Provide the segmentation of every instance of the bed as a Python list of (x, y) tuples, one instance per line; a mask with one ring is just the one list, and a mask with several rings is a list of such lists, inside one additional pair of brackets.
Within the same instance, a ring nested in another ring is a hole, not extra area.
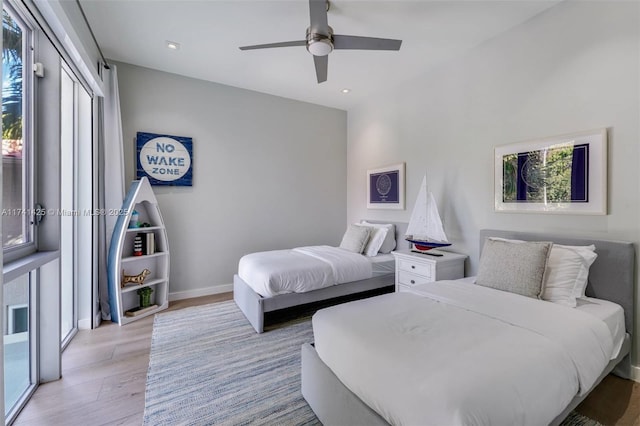
[[(257, 332), (261, 334), (264, 330), (266, 314), (316, 302), (327, 302), (333, 300), (337, 301), (348, 296), (356, 297), (383, 292), (391, 292), (394, 288), (394, 274), (393, 268), (389, 269), (388, 262), (386, 268), (379, 267), (382, 272), (385, 268), (387, 273), (377, 272), (370, 278), (362, 279), (301, 292), (296, 289), (290, 288), (291, 292), (278, 294), (260, 283), (251, 285), (247, 282), (252, 276), (251, 274), (245, 275), (243, 280), (239, 273), (234, 275), (234, 301)], [(370, 224), (393, 224), (395, 231), (396, 248), (409, 248), (408, 243), (403, 239), (408, 224), (399, 222), (385, 222), (370, 220)], [(265, 264), (272, 263), (269, 257), (274, 252), (264, 252), (264, 256), (259, 261)], [(289, 262), (296, 267), (304, 263), (308, 256)], [(375, 271), (376, 260), (373, 260), (373, 267)], [(324, 277), (322, 273), (317, 273), (316, 276)], [(388, 253), (388, 259), (392, 259), (392, 255)], [(255, 289), (261, 289), (262, 294)]]
[(416, 286), (415, 294), (395, 293), (318, 311), (313, 319), (315, 343), (302, 346), (302, 394), (324, 425), (359, 424), (376, 425), (403, 424), (559, 424), (609, 372), (628, 378), (631, 367), (629, 355), (633, 328), (633, 306), (635, 253), (633, 243), (484, 229), (480, 234), (481, 247), (488, 237), (525, 241), (550, 241), (556, 244), (579, 246), (594, 245), (597, 257), (589, 269), (586, 298), (579, 298), (575, 309), (469, 283), (469, 279)]

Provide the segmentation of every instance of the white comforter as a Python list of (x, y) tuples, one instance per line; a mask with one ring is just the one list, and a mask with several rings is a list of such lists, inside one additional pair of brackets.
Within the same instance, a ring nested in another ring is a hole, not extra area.
[(609, 361), (613, 350), (611, 334), (604, 322), (588, 314), (559, 305), (458, 281), (444, 281), (416, 286), (413, 293), (396, 293), (324, 309), (314, 315), (313, 324), (316, 350), (323, 361), (349, 389), (390, 423), (396, 425), (547, 425), (562, 411), (576, 394), (588, 391)]
[(259, 294), (265, 297), (288, 293), (301, 293), (338, 284), (371, 278), (372, 274), (371, 262), (364, 256), (340, 248), (328, 246), (311, 246), (284, 250), (278, 250), (254, 253), (243, 256), (240, 260), (237, 274)]

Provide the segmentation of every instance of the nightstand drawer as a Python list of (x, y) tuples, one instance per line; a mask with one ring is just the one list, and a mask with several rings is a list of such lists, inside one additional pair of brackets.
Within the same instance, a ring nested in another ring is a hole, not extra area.
[(429, 276), (419, 275), (404, 271), (400, 270), (398, 274), (398, 284), (410, 286), (431, 282), (435, 281)]
[(427, 278), (431, 279), (434, 275), (433, 271), (434, 265), (426, 264), (421, 263), (403, 259), (398, 259), (399, 265), (398, 270), (408, 272), (415, 274), (421, 275)]
[(396, 291), (408, 291), (415, 285), (428, 283), (438, 280), (452, 280), (464, 277), (464, 263), (467, 256), (459, 254), (447, 252), (438, 252), (441, 256), (436, 257), (418, 254), (405, 250), (401, 250), (392, 252), (396, 260), (395, 273), (395, 285)]

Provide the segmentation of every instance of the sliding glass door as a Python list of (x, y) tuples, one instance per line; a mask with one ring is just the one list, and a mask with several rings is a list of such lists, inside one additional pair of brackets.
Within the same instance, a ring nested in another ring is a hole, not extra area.
[[(61, 229), (60, 247), (61, 281), (61, 341), (63, 348), (78, 329), (79, 297), (84, 305), (91, 306), (92, 291), (91, 266), (91, 251), (85, 248), (91, 247), (92, 235), (91, 196), (92, 148), (92, 98), (67, 65), (63, 64), (61, 68), (61, 120), (60, 127), (61, 133), (61, 209), (60, 213)], [(87, 322), (87, 328), (91, 327), (91, 311), (79, 313)]]
[[(37, 379), (37, 337), (35, 323), (37, 308), (35, 272), (31, 272), (25, 259), (36, 250), (35, 225), (35, 208), (33, 198), (33, 139), (32, 135), (33, 87), (32, 65), (33, 61), (33, 24), (29, 22), (25, 15), (6, 0), (3, 4), (2, 139), (2, 186), (3, 283), (2, 287), (3, 301), (4, 398), (5, 418), (10, 418), (36, 387)], [(9, 265), (18, 261), (27, 267), (18, 272)]]
[(2, 170), (2, 258), (3, 272), (1, 300), (4, 360), (0, 399), (4, 404), (5, 422), (11, 423), (39, 383), (58, 380), (61, 373), (61, 353), (79, 327), (91, 328), (93, 295), (93, 219), (92, 213), (93, 189), (93, 97), (72, 66), (68, 66), (55, 40), (43, 32), (35, 20), (39, 15), (27, 9), (30, 5), (18, 0), (2, 0), (3, 11)]
[(66, 67), (63, 66), (61, 72), (61, 177), (61, 239), (60, 243), (61, 257), (61, 343), (67, 342), (76, 330), (76, 297), (75, 280), (76, 276), (74, 264), (74, 239), (75, 235), (74, 216), (75, 211), (74, 190), (76, 186), (74, 169), (75, 159), (76, 116), (75, 111), (76, 100), (77, 96), (74, 81)]
[(5, 417), (34, 389), (36, 380), (35, 345), (36, 340), (34, 322), (35, 312), (33, 308), (33, 302), (35, 298), (32, 277), (36, 273), (27, 273), (9, 282), (3, 283), (3, 295), (4, 302), (3, 315), (6, 320), (3, 336), (4, 350), (4, 379)]

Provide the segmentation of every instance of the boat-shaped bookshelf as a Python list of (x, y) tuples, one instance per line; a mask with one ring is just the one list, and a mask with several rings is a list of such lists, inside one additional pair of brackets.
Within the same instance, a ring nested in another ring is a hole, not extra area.
[[(156, 199), (148, 179), (144, 177), (140, 180), (133, 181), (126, 196), (112, 235), (108, 258), (108, 277), (111, 320), (121, 325), (149, 316), (168, 307), (169, 266), (170, 262), (168, 241), (163, 219)], [(149, 292), (145, 288), (152, 289), (148, 306), (143, 306), (140, 293)], [(138, 216), (137, 223), (132, 223), (132, 216), (136, 212)], [(125, 275), (132, 281), (123, 285)]]

